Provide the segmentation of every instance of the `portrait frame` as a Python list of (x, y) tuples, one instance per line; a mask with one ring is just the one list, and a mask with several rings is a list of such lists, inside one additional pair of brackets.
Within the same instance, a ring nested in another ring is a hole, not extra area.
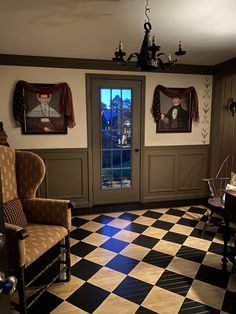
[[(63, 98), (63, 88), (59, 88), (53, 91), (53, 84), (38, 84), (32, 83), (35, 89), (24, 89), (24, 107), (22, 129), (22, 133), (26, 135), (41, 134), (45, 135), (52, 134), (67, 134), (67, 119), (62, 108), (61, 102)], [(44, 110), (41, 108), (45, 108)]]
[(160, 99), (159, 118), (156, 124), (156, 133), (186, 133), (192, 131), (192, 120), (191, 113), (192, 111), (191, 92), (183, 94), (183, 88), (167, 88), (173, 92), (167, 95), (160, 90)]

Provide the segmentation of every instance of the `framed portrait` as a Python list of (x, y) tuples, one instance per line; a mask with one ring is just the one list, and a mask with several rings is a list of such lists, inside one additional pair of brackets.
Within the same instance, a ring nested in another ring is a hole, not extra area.
[(160, 108), (159, 119), (156, 125), (156, 133), (166, 133), (187, 132), (191, 132), (192, 127), (191, 108), (191, 93), (183, 95), (182, 94), (183, 89), (179, 88), (174, 90), (175, 92), (171, 96), (167, 96), (167, 95), (160, 91)]
[(67, 134), (67, 128), (66, 117), (62, 109), (63, 89), (53, 89), (51, 84), (34, 84), (35, 88), (33, 89), (24, 88), (24, 110), (23, 117), (22, 130), (23, 134)]

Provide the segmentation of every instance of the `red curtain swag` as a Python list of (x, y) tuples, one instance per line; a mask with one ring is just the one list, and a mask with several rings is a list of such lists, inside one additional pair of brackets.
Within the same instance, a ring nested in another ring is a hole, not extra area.
[(154, 92), (153, 101), (151, 112), (156, 123), (158, 123), (160, 119), (161, 112), (160, 111), (160, 92), (161, 92), (165, 95), (172, 98), (176, 98), (174, 97), (180, 98), (190, 93), (191, 101), (191, 110), (190, 115), (193, 120), (198, 122), (199, 120), (198, 99), (196, 91), (194, 87), (182, 88), (167, 88), (161, 85), (159, 85), (155, 88)]

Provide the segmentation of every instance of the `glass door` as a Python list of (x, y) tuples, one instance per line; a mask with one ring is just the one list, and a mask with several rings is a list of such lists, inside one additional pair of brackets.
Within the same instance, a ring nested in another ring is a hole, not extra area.
[(93, 81), (91, 90), (92, 140), (93, 164), (93, 193), (94, 205), (99, 204), (130, 202), (135, 202), (139, 201), (140, 173), (140, 127), (141, 91), (141, 81), (124, 80), (126, 81), (118, 80), (98, 79)]

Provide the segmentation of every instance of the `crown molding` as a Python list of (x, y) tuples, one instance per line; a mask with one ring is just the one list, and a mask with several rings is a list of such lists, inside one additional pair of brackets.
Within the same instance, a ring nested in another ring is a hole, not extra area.
[[(88, 69), (99, 70), (124, 71), (130, 71), (139, 72), (145, 73), (145, 71), (141, 71), (136, 68), (136, 62), (131, 62), (123, 66), (118, 64), (111, 60), (82, 59), (78, 58), (51, 57), (43, 56), (16, 55), (8, 54), (0, 54), (0, 65), (21, 66), (43, 67), (62, 68)], [(168, 70), (164, 72), (160, 70), (153, 72), (148, 73), (170, 73), (193, 74), (205, 74), (210, 75), (214, 74), (214, 66), (197, 65), (183, 64), (176, 64)]]

